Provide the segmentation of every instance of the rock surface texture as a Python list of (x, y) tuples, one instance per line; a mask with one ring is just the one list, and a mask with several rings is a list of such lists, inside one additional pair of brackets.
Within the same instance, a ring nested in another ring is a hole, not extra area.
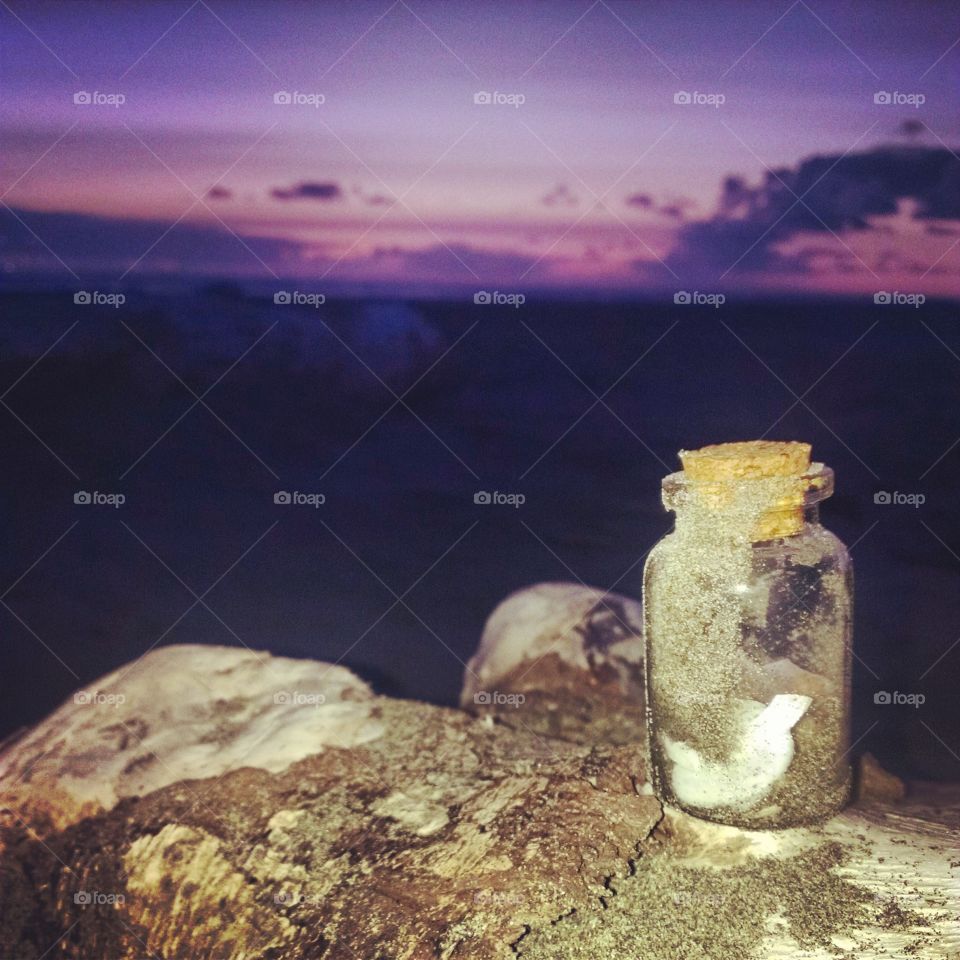
[[(174, 647), (156, 651), (83, 692), (0, 754), (0, 956), (36, 960), (45, 956), (85, 960), (307, 958), (327, 960), (641, 957), (645, 960), (960, 957), (960, 788), (917, 788), (903, 800), (896, 782), (871, 764), (856, 805), (822, 827), (767, 833), (709, 824), (662, 807), (645, 784), (643, 744), (622, 734), (636, 725), (632, 705), (616, 725), (613, 711), (596, 708), (598, 688), (628, 690), (637, 682), (636, 605), (624, 600), (604, 643), (587, 640), (603, 597), (577, 586), (549, 584), (508, 599), (492, 617), (465, 687), (464, 702), (482, 715), (376, 696), (346, 669), (230, 648)], [(476, 691), (521, 692), (531, 695), (511, 704), (474, 704)], [(536, 661), (553, 656), (571, 668), (561, 682), (548, 670), (538, 691)], [(556, 718), (566, 703), (581, 711), (581, 733), (569, 717)]]

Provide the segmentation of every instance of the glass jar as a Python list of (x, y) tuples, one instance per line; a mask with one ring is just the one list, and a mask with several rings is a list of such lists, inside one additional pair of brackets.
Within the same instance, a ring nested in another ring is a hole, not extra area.
[[(748, 828), (780, 828), (824, 820), (842, 808), (849, 795), (851, 775), (848, 761), (852, 616), (852, 564), (843, 542), (819, 524), (819, 503), (833, 492), (833, 472), (823, 464), (809, 463), (809, 445), (724, 444), (681, 455), (685, 469), (663, 479), (663, 502), (675, 515), (675, 529), (651, 550), (644, 572), (647, 714), (653, 784), (658, 797), (696, 816)], [(770, 450), (805, 447), (806, 463), (792, 449), (785, 458)]]

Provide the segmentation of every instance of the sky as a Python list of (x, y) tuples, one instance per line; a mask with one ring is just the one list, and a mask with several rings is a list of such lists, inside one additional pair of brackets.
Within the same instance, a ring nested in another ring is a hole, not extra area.
[(44, 269), (78, 279), (94, 273), (126, 282), (157, 273), (303, 279), (319, 290), (353, 284), (405, 288), (577, 289), (637, 292), (680, 289), (847, 293), (896, 290), (955, 296), (960, 286), (960, 8), (951, 3), (750, 2), (477, 2), (409, 0), (370, 2), (58, 2), (0, 2), (0, 245), (0, 266), (9, 277)]

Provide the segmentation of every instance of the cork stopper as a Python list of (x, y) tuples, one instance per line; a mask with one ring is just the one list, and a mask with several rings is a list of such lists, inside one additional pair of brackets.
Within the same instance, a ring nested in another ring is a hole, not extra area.
[(793, 441), (782, 442), (758, 440), (709, 445), (693, 451), (680, 451), (679, 455), (685, 474), (693, 481), (726, 481), (743, 479), (801, 476), (810, 467), (812, 447), (808, 443)]
[(811, 444), (793, 441), (785, 442), (757, 440), (710, 445), (693, 451), (679, 451), (685, 477), (694, 484), (709, 491), (709, 500), (721, 508), (734, 494), (728, 483), (735, 487), (739, 481), (784, 479), (784, 494), (761, 513), (749, 538), (755, 542), (794, 535), (802, 530), (805, 484), (804, 478), (811, 466)]

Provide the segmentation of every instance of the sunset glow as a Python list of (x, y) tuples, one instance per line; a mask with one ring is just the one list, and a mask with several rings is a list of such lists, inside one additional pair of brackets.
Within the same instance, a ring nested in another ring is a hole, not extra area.
[[(863, 290), (918, 284), (935, 293), (956, 293), (960, 264), (955, 81), (960, 53), (948, 43), (960, 30), (960, 14), (948, 4), (926, 6), (922, 19), (894, 4), (874, 3), (869, 19), (844, 4), (820, 12), (802, 2), (780, 10), (765, 2), (733, 6), (609, 3), (442, 4), (364, 3), (336, 9), (302, 3), (201, 3), (15, 3), (1, 11), (4, 152), (0, 173), (7, 272), (72, 269), (128, 276), (161, 272), (254, 276), (293, 275), (339, 282), (467, 284), (482, 282), (637, 290), (705, 283), (724, 288)], [(783, 226), (724, 210), (726, 178), (785, 197)], [(789, 179), (812, 158), (825, 158), (824, 176), (806, 197)], [(895, 181), (877, 183), (869, 168), (892, 152), (909, 158)], [(920, 183), (924, 163), (942, 156), (941, 188)], [(208, 257), (196, 253), (210, 237)]]

